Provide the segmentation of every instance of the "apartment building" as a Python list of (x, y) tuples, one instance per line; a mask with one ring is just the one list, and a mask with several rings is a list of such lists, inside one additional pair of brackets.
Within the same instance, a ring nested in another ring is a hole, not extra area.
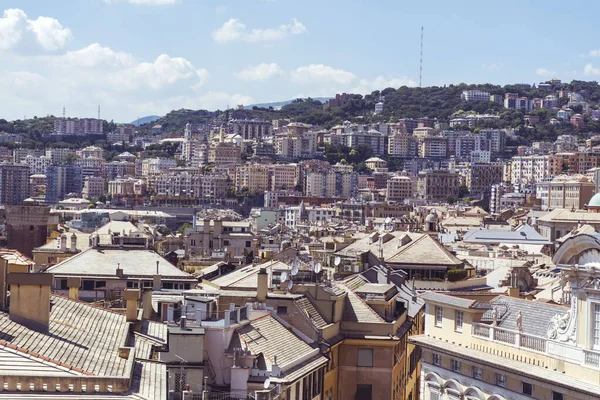
[(108, 192), (114, 199), (126, 197), (132, 197), (136, 195), (143, 195), (144, 193), (145, 184), (143, 180), (137, 179), (130, 177), (119, 177), (108, 182)]
[(417, 156), (418, 141), (417, 138), (407, 133), (395, 133), (389, 137), (388, 142), (388, 153), (390, 156), (403, 157), (413, 157)]
[[(316, 132), (304, 130), (308, 128), (304, 127), (295, 127), (299, 129), (291, 129), (286, 133), (276, 135), (274, 139), (275, 152), (282, 157), (291, 159), (298, 158), (311, 158), (317, 153), (318, 137), (318, 133)], [(287, 126), (289, 128), (291, 124)]]
[(506, 133), (504, 130), (496, 129), (483, 129), (478, 132), (480, 137), (484, 137), (490, 141), (490, 151), (494, 153), (503, 153), (505, 148), (506, 140)]
[(270, 180), (269, 185), (271, 191), (290, 190), (294, 190), (300, 181), (300, 169), (298, 164), (270, 164), (268, 167)]
[(480, 135), (474, 134), (470, 134), (466, 135), (460, 136), (455, 139), (453, 154), (450, 150), (450, 155), (455, 155), (456, 158), (460, 160), (468, 160), (473, 152), (489, 151), (490, 147), (490, 140), (486, 138), (482, 138)]
[(148, 177), (153, 175), (157, 175), (167, 173), (171, 168), (175, 168), (177, 165), (176, 160), (171, 158), (167, 158), (155, 157), (157, 158), (144, 159), (142, 162), (142, 175)]
[(373, 128), (368, 130), (362, 130), (356, 131), (352, 130), (342, 133), (341, 140), (342, 144), (351, 148), (361, 145), (371, 148), (374, 155), (381, 155), (385, 154), (385, 138), (383, 134)]
[(252, 119), (233, 119), (228, 122), (228, 132), (232, 134), (239, 134), (244, 140), (261, 141), (265, 137), (272, 136), (273, 130), (272, 121)]
[(536, 184), (536, 198), (541, 201), (541, 209), (545, 211), (553, 209), (572, 209), (579, 210), (584, 209), (596, 192), (595, 191), (595, 184), (587, 177), (580, 175), (560, 175), (551, 179), (540, 182)]
[(468, 102), (473, 101), (490, 101), (490, 93), (485, 91), (477, 90), (464, 90), (461, 95), (461, 99)]
[(221, 142), (217, 143), (210, 143), (208, 151), (208, 162), (213, 164), (220, 165), (232, 165), (240, 163), (241, 159), (241, 148), (233, 143), (228, 143)]
[(103, 135), (103, 121), (99, 119), (90, 118), (74, 119), (59, 118), (55, 120), (53, 135)]
[(29, 185), (29, 181), (30, 171), (29, 166), (21, 164), (2, 163), (0, 166), (0, 204), (7, 205), (17, 205), (22, 203), (25, 199), (29, 197), (30, 190)]
[(561, 158), (563, 171), (571, 175), (580, 174), (586, 174), (589, 170), (600, 166), (600, 153), (592, 151), (587, 152), (577, 152), (557, 153), (556, 156)]
[(45, 156), (51, 160), (51, 163), (62, 163), (66, 157), (76, 153), (75, 152), (75, 151), (71, 149), (67, 148), (49, 148), (45, 149)]
[[(597, 291), (593, 288), (598, 274), (587, 266), (567, 266), (566, 276), (570, 286), (565, 287), (566, 306), (528, 300), (518, 298), (519, 288), (510, 288), (512, 296), (481, 296), (462, 293), (460, 297), (450, 294), (430, 292), (420, 296), (425, 302), (425, 334), (409, 338), (410, 342), (422, 348), (421, 399), (434, 400), (459, 398), (485, 400), (520, 399), (583, 400), (598, 398), (600, 391), (599, 353), (600, 343), (599, 325), (600, 307), (597, 302)], [(570, 250), (576, 258), (580, 255), (571, 242)]]
[(443, 200), (450, 196), (457, 197), (458, 195), (460, 183), (460, 177), (458, 173), (446, 170), (439, 170), (433, 171), (430, 170), (426, 171), (420, 171), (417, 175), (417, 192), (420, 198), (428, 200)]
[(562, 157), (554, 155), (528, 155), (526, 156), (514, 156), (510, 162), (510, 180), (512, 184), (521, 184), (525, 185), (532, 184), (542, 181), (547, 178), (557, 175), (563, 171), (563, 161)]
[(52, 165), (48, 167), (46, 177), (46, 202), (50, 204), (55, 204), (64, 199), (69, 194), (80, 194), (83, 186), (81, 167), (79, 165), (69, 164), (61, 164), (59, 165)]
[(131, 124), (125, 124), (116, 127), (114, 131), (107, 133), (107, 140), (113, 143), (131, 143), (135, 135), (135, 125)]
[(76, 151), (76, 155), (80, 158), (93, 158), (100, 159), (104, 157), (104, 151), (102, 148), (95, 146), (88, 146), (83, 148)]
[(480, 164), (472, 164), (467, 168), (466, 179), (466, 184), (469, 190), (469, 194), (472, 196), (486, 196), (490, 195), (492, 186), (501, 183), (503, 180), (503, 163), (499, 162), (494, 163)]
[(106, 193), (105, 186), (106, 182), (104, 178), (99, 176), (88, 176), (84, 178), (83, 183), (82, 197), (86, 199), (96, 198)]
[(162, 196), (185, 197), (197, 198), (202, 197), (202, 179), (203, 177), (198, 170), (180, 170), (172, 169), (170, 172), (156, 175), (151, 180), (151, 187), (156, 195)]
[(104, 164), (103, 171), (103, 175), (108, 179), (114, 179), (117, 177), (131, 176), (142, 175), (141, 169), (139, 175), (136, 171), (136, 163), (132, 162), (120, 161), (113, 161)]
[(395, 176), (387, 181), (386, 201), (399, 202), (403, 202), (405, 199), (413, 197), (415, 191), (415, 187), (414, 182), (410, 177), (406, 176)]
[(186, 256), (192, 259), (205, 257), (211, 259), (218, 258), (225, 261), (237, 262), (241, 262), (245, 264), (247, 260), (252, 260), (257, 247), (257, 240), (251, 230), (250, 222), (245, 221), (239, 222), (203, 219), (198, 219), (194, 227), (186, 229), (185, 234), (185, 250)]
[(269, 172), (269, 166), (262, 164), (245, 164), (236, 166), (235, 171), (235, 186), (238, 193), (245, 191), (250, 195), (255, 195), (262, 194), (269, 189), (270, 185)]
[(51, 159), (45, 156), (38, 157), (34, 157), (29, 155), (23, 159), (21, 163), (28, 165), (30, 174), (46, 174), (47, 167), (52, 164)]
[(17, 163), (21, 163), (24, 159), (25, 157), (30, 156), (35, 157), (33, 158), (38, 158), (45, 155), (45, 153), (43, 149), (33, 149), (21, 148), (17, 148), (13, 150), (13, 162)]
[(337, 197), (349, 199), (355, 197), (357, 193), (358, 181), (358, 177), (356, 173), (348, 172), (342, 172), (330, 170), (329, 171), (315, 172), (310, 172), (306, 174), (306, 183), (305, 194), (309, 197)]
[(448, 149), (448, 140), (446, 137), (438, 136), (427, 136), (423, 137), (418, 137), (418, 156), (422, 158), (444, 158), (448, 156), (447, 147)]

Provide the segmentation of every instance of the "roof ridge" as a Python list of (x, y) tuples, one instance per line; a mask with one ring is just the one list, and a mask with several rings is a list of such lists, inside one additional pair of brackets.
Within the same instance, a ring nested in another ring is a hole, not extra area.
[(88, 306), (94, 308), (105, 311), (109, 311), (109, 312), (124, 316), (124, 314), (113, 309), (106, 307), (97, 305), (78, 299), (73, 299), (67, 296), (60, 293), (55, 292), (51, 292), (51, 296), (57, 297), (64, 300), (71, 301), (76, 303), (80, 303)]
[(44, 361), (52, 363), (64, 368), (75, 371), (88, 376), (95, 376), (90, 372), (82, 369), (65, 363), (61, 361), (55, 360), (32, 351), (31, 350), (14, 345), (11, 343), (0, 339), (0, 346), (22, 353), (26, 354), (32, 357), (38, 358)]
[(344, 285), (347, 290), (348, 294), (350, 294), (354, 296), (354, 298), (358, 299), (372, 314), (376, 316), (377, 320), (378, 318), (380, 322), (387, 322), (374, 310), (358, 295), (351, 289)]

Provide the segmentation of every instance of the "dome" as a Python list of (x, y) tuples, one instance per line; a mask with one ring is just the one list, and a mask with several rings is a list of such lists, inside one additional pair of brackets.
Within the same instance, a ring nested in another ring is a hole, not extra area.
[(588, 204), (588, 207), (600, 207), (600, 193), (596, 193), (591, 199)]
[(430, 214), (425, 218), (425, 222), (429, 223), (436, 222), (437, 222), (437, 215), (435, 211), (435, 210), (432, 209), (430, 212)]

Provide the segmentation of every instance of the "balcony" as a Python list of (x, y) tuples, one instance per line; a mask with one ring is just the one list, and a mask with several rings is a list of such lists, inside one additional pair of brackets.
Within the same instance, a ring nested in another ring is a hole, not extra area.
[(552, 358), (560, 359), (587, 367), (596, 369), (600, 369), (600, 351), (588, 350), (576, 347), (572, 344), (549, 339), (512, 330), (501, 328), (491, 325), (480, 323), (472, 323), (472, 336), (476, 338), (503, 344), (520, 349), (540, 353)]

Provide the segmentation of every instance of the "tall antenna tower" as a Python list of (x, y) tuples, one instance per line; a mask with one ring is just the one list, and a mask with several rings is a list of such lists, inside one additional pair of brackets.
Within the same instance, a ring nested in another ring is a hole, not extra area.
[(63, 105), (63, 120), (66, 119), (66, 109)]
[(100, 105), (98, 105), (98, 108), (97, 113), (98, 115), (97, 119), (100, 120)]
[(420, 56), (420, 65), (419, 84), (420, 89), (422, 86), (422, 76), (423, 56), (423, 34), (424, 28), (422, 25), (421, 30), (421, 37)]

